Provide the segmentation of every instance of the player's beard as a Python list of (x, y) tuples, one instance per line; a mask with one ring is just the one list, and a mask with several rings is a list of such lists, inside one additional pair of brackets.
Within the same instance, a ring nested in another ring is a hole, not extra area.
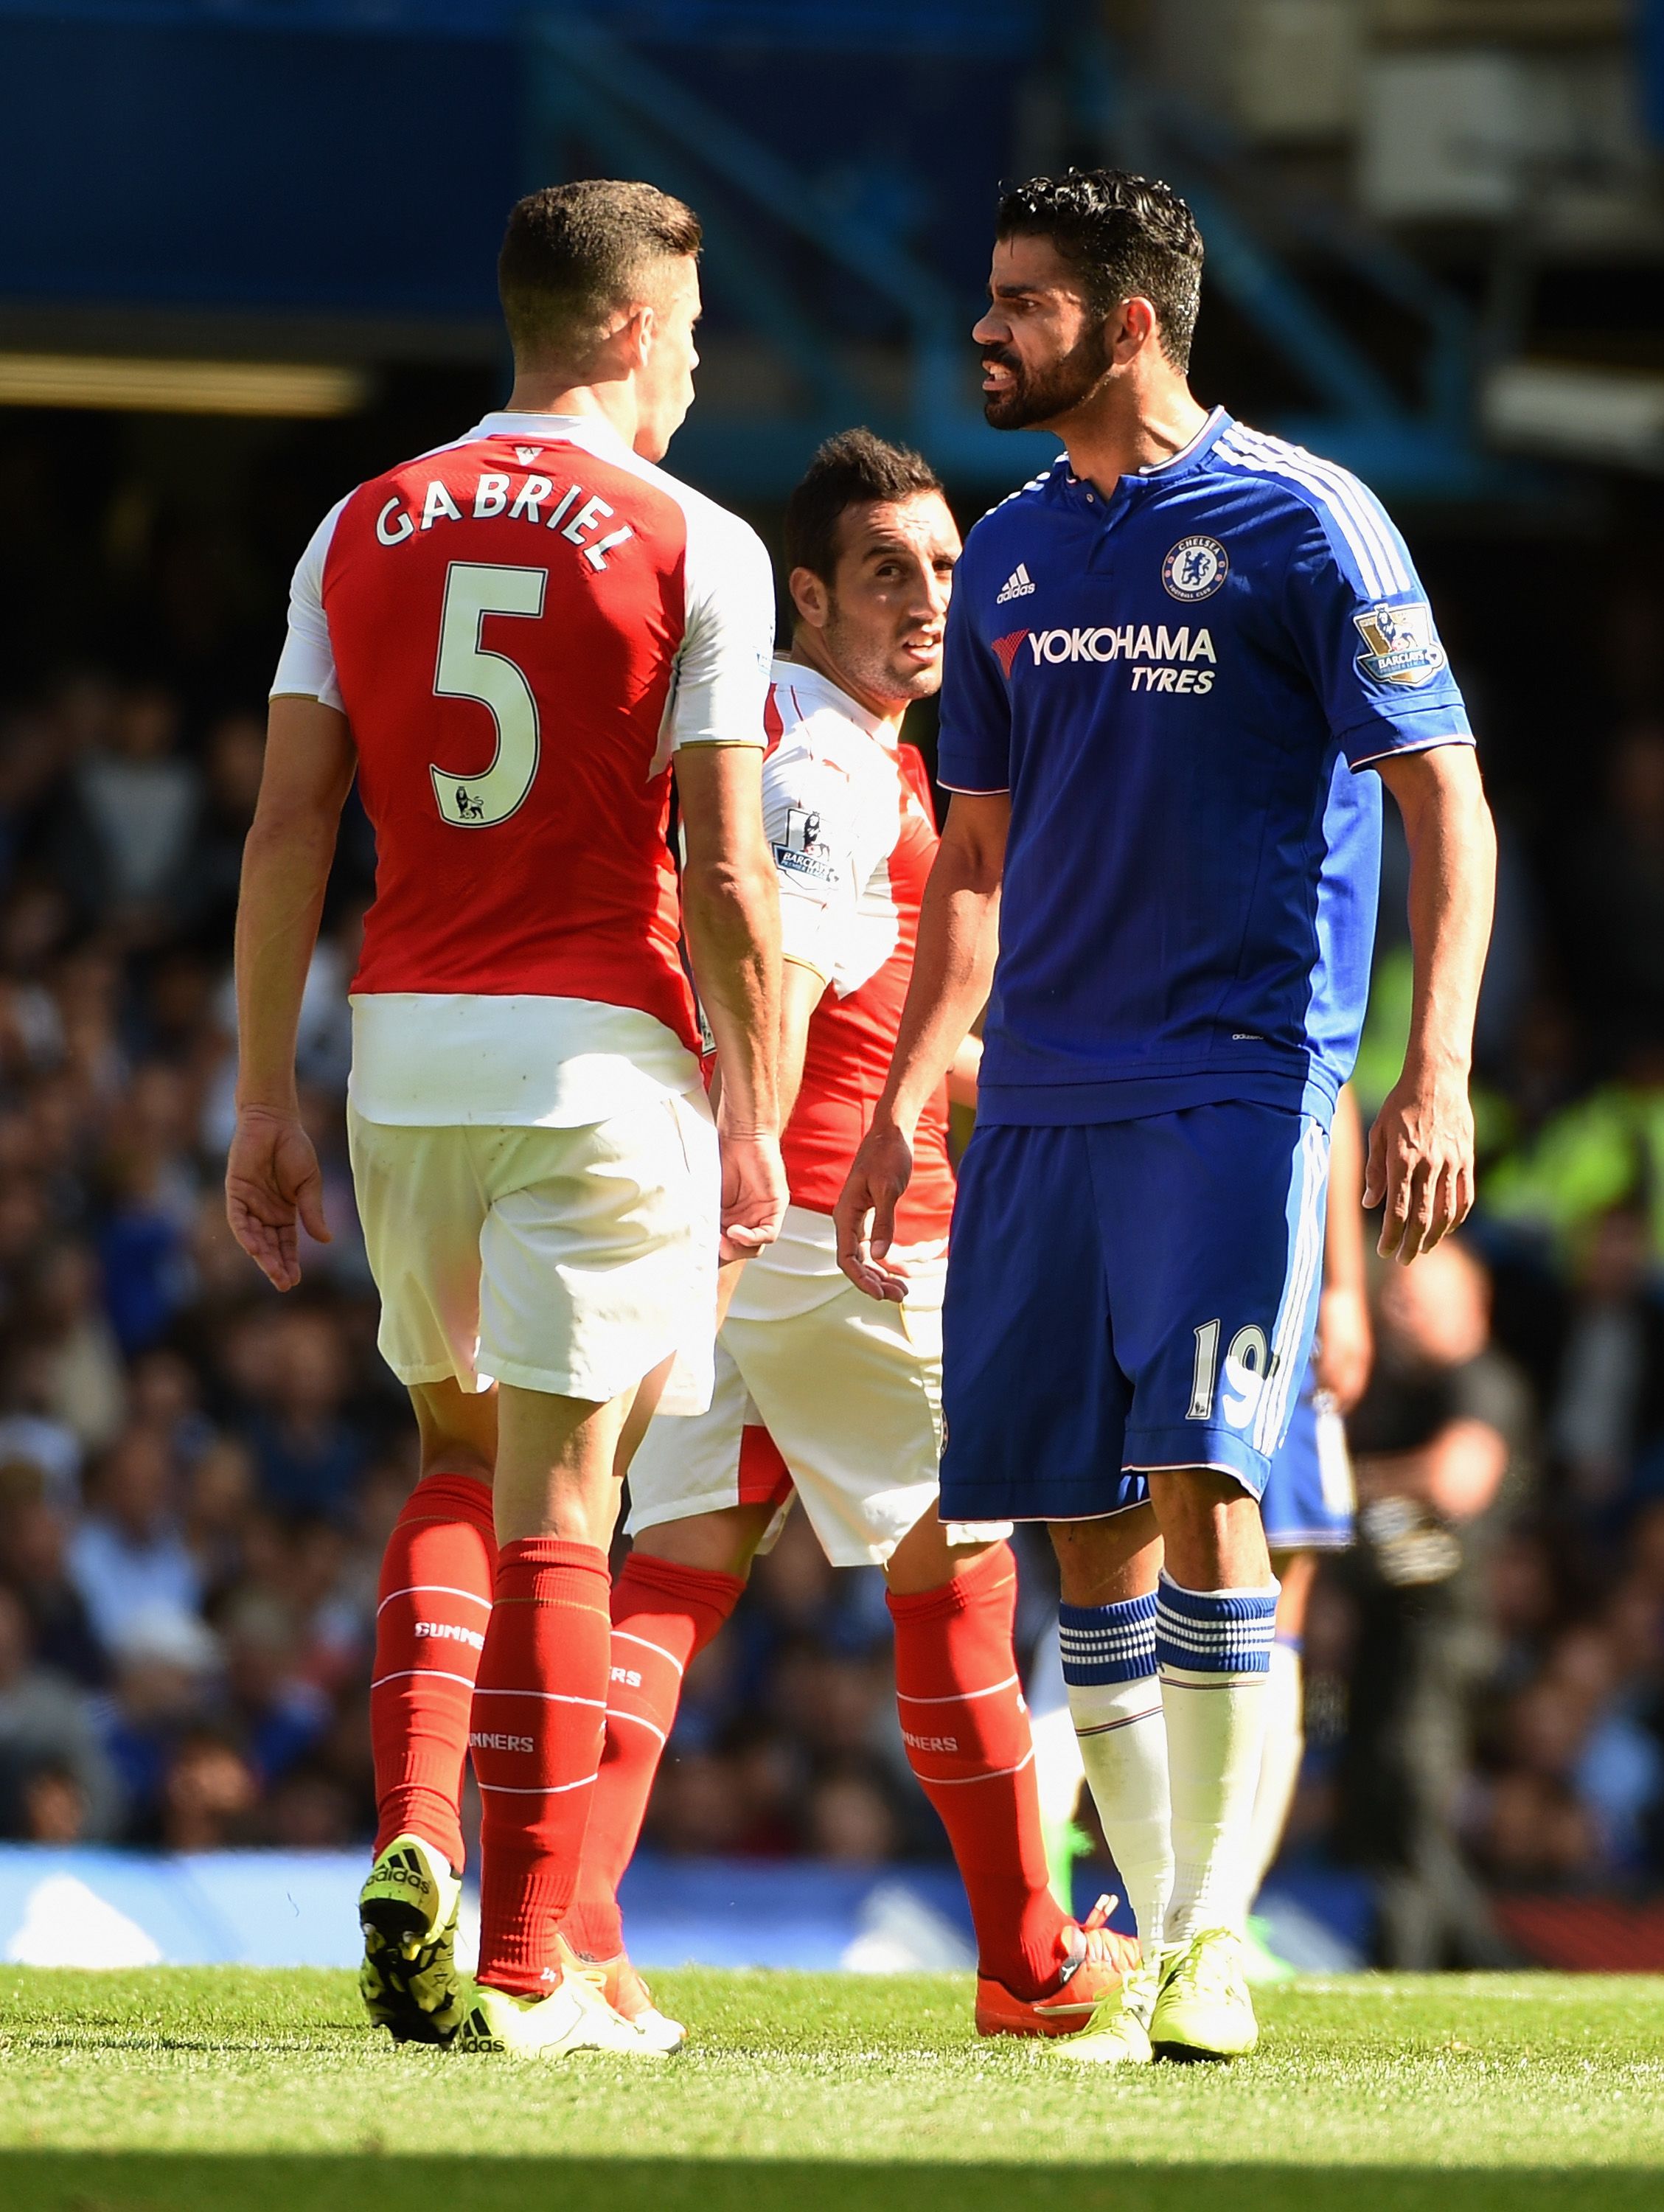
[(1110, 373), (1111, 364), (1107, 321), (1089, 327), (1069, 351), (1042, 370), (1030, 371), (1015, 353), (985, 349), (982, 357), (1010, 370), (1017, 381), (1006, 390), (984, 395), (985, 420), (995, 429), (1010, 430), (1053, 424), (1071, 414), (1092, 397)]
[(941, 686), (940, 657), (925, 668), (900, 659), (900, 647), (892, 638), (879, 643), (843, 617), (835, 594), (831, 594), (824, 639), (826, 650), (832, 661), (872, 697), (896, 702), (914, 702), (932, 696)]

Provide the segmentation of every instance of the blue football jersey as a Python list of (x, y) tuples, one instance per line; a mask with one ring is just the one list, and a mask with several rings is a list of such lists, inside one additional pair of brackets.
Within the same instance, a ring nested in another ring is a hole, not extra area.
[(1182, 454), (1104, 493), (1072, 474), (1066, 457), (992, 511), (971, 531), (954, 581), (942, 695), (938, 775), (950, 789), (1011, 795), (999, 960), (986, 1031), (978, 1112), (988, 1122), (1037, 1125), (1108, 1121), (1232, 1098), (1328, 1115), (1354, 1060), (1367, 998), (1379, 872), (1381, 788), (1367, 765), (1388, 755), (1472, 738), (1461, 696), (1405, 544), (1372, 493), (1341, 468), (1236, 422), (1220, 409)]

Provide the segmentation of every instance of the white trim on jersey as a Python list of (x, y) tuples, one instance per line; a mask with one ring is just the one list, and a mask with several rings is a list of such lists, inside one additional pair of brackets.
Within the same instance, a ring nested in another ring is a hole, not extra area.
[(1226, 414), (1223, 406), (1215, 406), (1207, 415), (1202, 425), (1183, 447), (1163, 461), (1146, 466), (1137, 472), (1140, 478), (1155, 478), (1187, 463), (1218, 427)]
[(1373, 598), (1388, 598), (1416, 590), (1415, 582), (1399, 549), (1396, 532), (1372, 493), (1351, 473), (1295, 446), (1235, 423), (1219, 438), (1215, 451), (1226, 464), (1246, 471), (1281, 477), (1311, 493), (1342, 534), (1357, 562), (1365, 591)]

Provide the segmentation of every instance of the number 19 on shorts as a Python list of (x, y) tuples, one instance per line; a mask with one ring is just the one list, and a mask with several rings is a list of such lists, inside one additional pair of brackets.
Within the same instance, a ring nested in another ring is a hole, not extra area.
[[(1231, 1340), (1225, 1355), (1224, 1374), (1224, 1390), (1219, 1407), (1224, 1417), (1234, 1428), (1245, 1429), (1254, 1419), (1270, 1370), (1269, 1349), (1265, 1331), (1254, 1324), (1241, 1328)], [(1216, 1318), (1196, 1328), (1193, 1386), (1187, 1419), (1205, 1423), (1213, 1417), (1221, 1324)]]

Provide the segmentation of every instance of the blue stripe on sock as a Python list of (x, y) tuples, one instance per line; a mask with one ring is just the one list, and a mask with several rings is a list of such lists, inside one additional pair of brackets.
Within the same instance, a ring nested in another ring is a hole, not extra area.
[(1059, 1605), (1060, 1652), (1065, 1682), (1078, 1686), (1101, 1686), (1152, 1678), (1157, 1671), (1157, 1596), (1153, 1594), (1094, 1608)]
[(1268, 1672), (1270, 1651), (1275, 1633), (1277, 1592), (1198, 1593), (1175, 1584), (1163, 1573), (1158, 1594), (1155, 1630), (1157, 1664), (1195, 1673), (1251, 1674)]

